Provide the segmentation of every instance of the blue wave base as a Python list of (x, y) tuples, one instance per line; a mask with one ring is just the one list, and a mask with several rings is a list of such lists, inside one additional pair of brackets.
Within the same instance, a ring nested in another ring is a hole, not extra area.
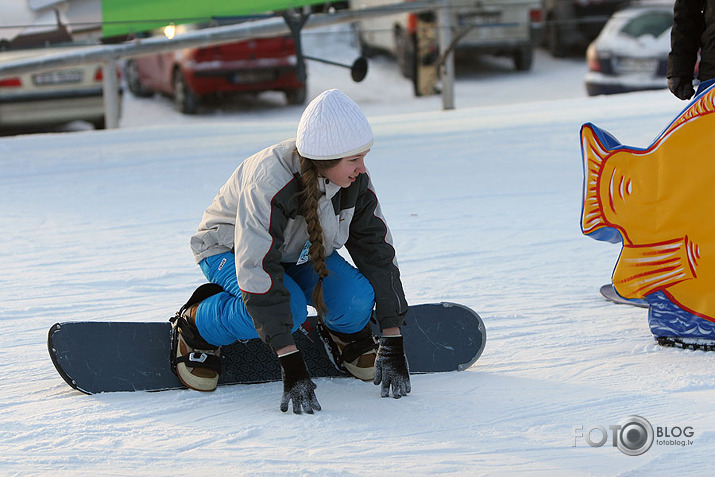
[(684, 310), (671, 302), (663, 292), (660, 291), (646, 296), (645, 299), (650, 306), (648, 318), (651, 331), (656, 338), (661, 337), (673, 337), (699, 339), (715, 340), (715, 323), (692, 314)]

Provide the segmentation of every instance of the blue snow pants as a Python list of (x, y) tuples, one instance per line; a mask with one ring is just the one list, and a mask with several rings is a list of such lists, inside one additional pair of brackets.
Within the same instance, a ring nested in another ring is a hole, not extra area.
[[(245, 340), (259, 337), (252, 320), (245, 307), (237, 281), (235, 266), (235, 257), (231, 251), (221, 254), (209, 257), (199, 263), (200, 268), (209, 281), (222, 286), (225, 291), (210, 297), (199, 304), (196, 317), (196, 324), (201, 335), (207, 342), (217, 346), (227, 345), (239, 340)], [(326, 258), (326, 265), (330, 273), (323, 281), (323, 297), (329, 313), (322, 319), (329, 329), (344, 333), (354, 333), (362, 330), (368, 324), (374, 305), (374, 290), (366, 277), (336, 252)], [(291, 296), (290, 304), (293, 320), (293, 333), (306, 320), (308, 312), (307, 306), (312, 304), (312, 292), (319, 279), (311, 264), (308, 262), (300, 265), (284, 263), (284, 284)]]

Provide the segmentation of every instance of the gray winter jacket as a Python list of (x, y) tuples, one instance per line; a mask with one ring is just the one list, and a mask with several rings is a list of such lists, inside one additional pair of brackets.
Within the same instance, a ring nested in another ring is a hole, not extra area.
[[(224, 185), (205, 212), (197, 232), (191, 238), (191, 246), (197, 263), (209, 256), (233, 250), (235, 254), (237, 278), (244, 302), (262, 340), (275, 350), (294, 344), (291, 333), (292, 323), (289, 293), (283, 284), (283, 263), (296, 263), (308, 239), (307, 226), (301, 213), (298, 195), (302, 187), (299, 158), (293, 138), (265, 149), (243, 161)], [(326, 256), (345, 245), (356, 266), (371, 283), (375, 291), (376, 315), (382, 329), (403, 325), (403, 316), (407, 309), (391, 235), (381, 211), (368, 174), (362, 174), (346, 189), (321, 178), (318, 186), (325, 193), (319, 201), (320, 220), (324, 233)]]

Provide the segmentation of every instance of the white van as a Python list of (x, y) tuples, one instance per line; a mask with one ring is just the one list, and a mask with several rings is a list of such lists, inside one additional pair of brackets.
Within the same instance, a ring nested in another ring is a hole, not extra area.
[[(515, 68), (520, 71), (530, 70), (533, 60), (533, 51), (541, 26), (541, 0), (448, 0), (449, 10), (452, 16), (453, 38), (459, 38), (455, 46), (457, 50), (506, 56), (513, 58)], [(364, 55), (369, 55), (376, 50), (387, 52), (395, 56), (402, 72), (406, 77), (410, 77), (413, 70), (416, 20), (414, 13), (403, 13), (356, 21), (357, 36)], [(395, 4), (400, 0), (350, 0), (350, 9), (357, 10)]]

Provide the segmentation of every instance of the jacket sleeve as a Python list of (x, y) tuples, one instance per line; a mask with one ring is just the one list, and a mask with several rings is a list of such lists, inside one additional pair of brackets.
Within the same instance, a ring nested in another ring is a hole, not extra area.
[(705, 24), (703, 12), (704, 4), (703, 0), (676, 0), (674, 6), (674, 22), (671, 32), (671, 51), (668, 58), (667, 78), (680, 77), (693, 78), (697, 55), (701, 45), (701, 38), (705, 28)]
[(401, 281), (391, 234), (382, 213), (368, 174), (361, 174), (359, 178), (358, 191), (354, 214), (350, 227), (350, 233), (346, 246), (356, 266), (370, 282), (375, 292), (376, 316), (382, 329), (404, 325), (404, 315), (408, 308)]
[(284, 269), (280, 262), (281, 256), (280, 249), (284, 241), (284, 230), (290, 214), (286, 206), (285, 198), (289, 193), (291, 182), (281, 190), (272, 190), (261, 185), (253, 184), (244, 188), (239, 197), (235, 238), (235, 254), (237, 278), (245, 306), (261, 339), (275, 351), (283, 347), (295, 344), (291, 332), (293, 322), (290, 306), (290, 294), (283, 283)]

